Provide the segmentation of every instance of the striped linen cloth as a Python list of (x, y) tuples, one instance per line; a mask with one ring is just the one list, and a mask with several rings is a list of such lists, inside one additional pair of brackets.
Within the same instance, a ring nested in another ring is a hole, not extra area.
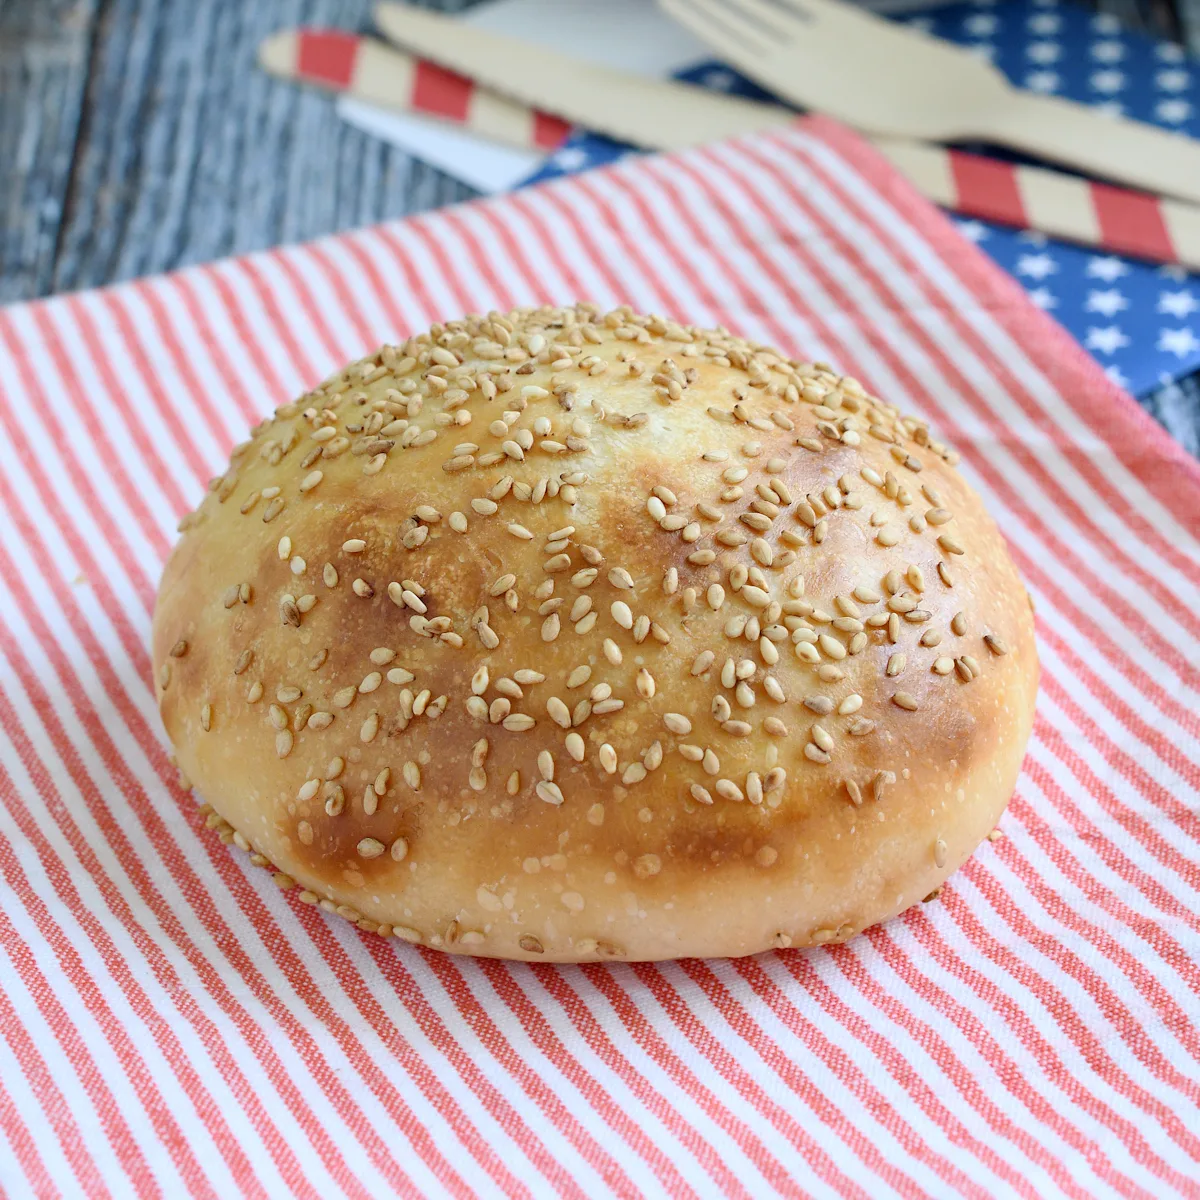
[[(0, 312), (0, 1193), (19, 1196), (652, 1196), (1051, 1197), (1200, 1196), (1200, 471), (1070, 340), (866, 145), (819, 118), (774, 134), (619, 166), (406, 222)], [(556, 967), (474, 961), (371, 936), (305, 905), (204, 828), (203, 810), (177, 786), (157, 719), (146, 644), (157, 578), (177, 523), (251, 423), (343, 362), (442, 317), (580, 297), (668, 313), (830, 361), (944, 432), (1005, 531), (1035, 600), (1044, 676), (1034, 738), (999, 840), (984, 845), (937, 898), (842, 946), (739, 960)]]

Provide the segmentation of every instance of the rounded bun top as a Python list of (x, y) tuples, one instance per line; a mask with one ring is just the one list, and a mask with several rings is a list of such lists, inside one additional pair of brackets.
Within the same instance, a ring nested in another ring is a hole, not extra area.
[(193, 515), (166, 569), (155, 616), (154, 659), (161, 713), (183, 769), (239, 839), (304, 887), (303, 896), (376, 929), (456, 951), (550, 960), (740, 953), (843, 939), (932, 892), (991, 828), (1012, 789), (1031, 721), (1037, 671), (1028, 599), (994, 524), (931, 431), (825, 365), (800, 362), (724, 333), (583, 305), (454, 320), (354, 363), (256, 428)]

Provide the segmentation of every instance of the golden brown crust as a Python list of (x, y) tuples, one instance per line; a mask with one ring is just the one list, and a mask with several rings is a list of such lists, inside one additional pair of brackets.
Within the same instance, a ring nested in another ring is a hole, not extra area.
[(242, 840), (332, 907), (446, 950), (553, 961), (724, 955), (842, 940), (933, 892), (992, 828), (1012, 790), (1031, 726), (1038, 670), (1028, 598), (993, 521), (926, 427), (867, 395), (856, 382), (715, 332), (584, 306), (457, 321), (360, 361), (260, 426), (191, 518), (162, 578), (152, 648), (163, 720), (185, 773)]

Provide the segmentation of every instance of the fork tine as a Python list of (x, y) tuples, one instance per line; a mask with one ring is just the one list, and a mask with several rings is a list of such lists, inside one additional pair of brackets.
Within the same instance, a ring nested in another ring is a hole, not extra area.
[(768, 37), (782, 37), (792, 40), (799, 36), (805, 24), (804, 19), (794, 10), (790, 10), (776, 0), (719, 0), (730, 13), (731, 19), (751, 24)]
[[(769, 49), (769, 42), (746, 22), (731, 14), (723, 0), (658, 0), (659, 6), (711, 45), (739, 47), (750, 54), (763, 54)], [(733, 50), (726, 57), (735, 57)]]

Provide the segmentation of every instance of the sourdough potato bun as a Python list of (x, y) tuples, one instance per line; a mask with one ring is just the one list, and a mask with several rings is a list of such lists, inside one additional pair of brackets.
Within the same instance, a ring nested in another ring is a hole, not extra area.
[(374, 931), (457, 952), (545, 961), (723, 956), (841, 941), (931, 894), (993, 828), (1013, 788), (1031, 727), (1038, 673), (1029, 600), (996, 526), (926, 425), (868, 394), (857, 381), (716, 331), (585, 305), (455, 320), (362, 359), (258, 426), (185, 526), (163, 577), (152, 633), (159, 710), (183, 771), (211, 806), (208, 822), (323, 907)]

